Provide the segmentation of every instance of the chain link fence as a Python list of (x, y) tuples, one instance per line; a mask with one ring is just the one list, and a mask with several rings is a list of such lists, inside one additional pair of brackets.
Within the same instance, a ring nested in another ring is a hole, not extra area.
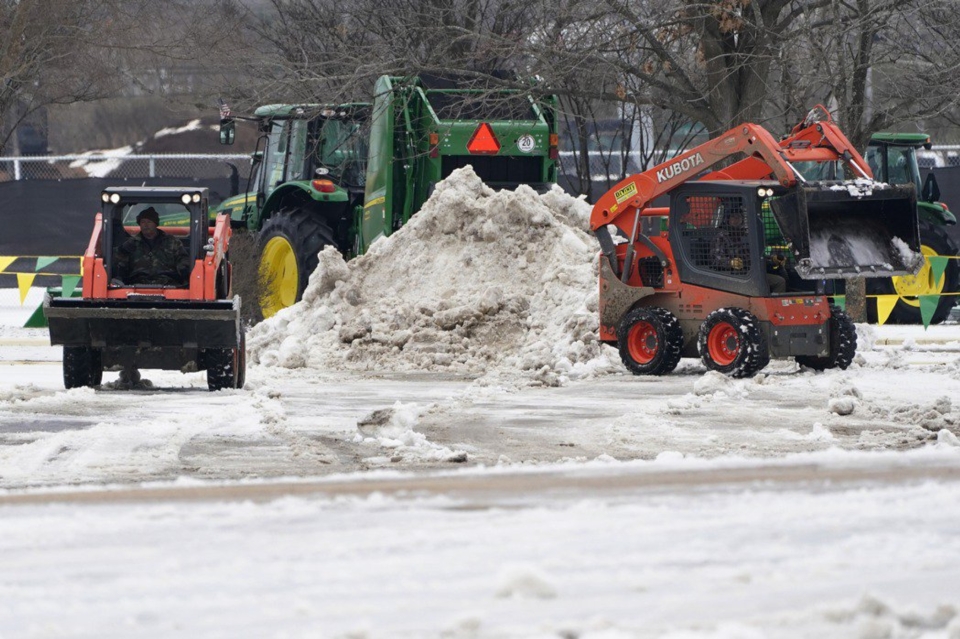
[(167, 154), (139, 155), (123, 152), (72, 155), (0, 157), (0, 183), (25, 180), (51, 180), (102, 178), (123, 180), (175, 178), (180, 179), (212, 179), (230, 177), (235, 171), (243, 180), (248, 177), (251, 160), (250, 154)]
[(960, 145), (942, 145), (933, 147), (929, 150), (922, 150), (918, 151), (918, 163), (920, 167), (930, 169), (935, 168), (960, 166)]
[[(176, 178), (197, 180), (229, 177), (236, 174), (241, 181), (248, 179), (251, 162), (250, 154), (167, 154), (139, 155), (123, 152), (51, 156), (0, 157), (0, 182), (27, 180), (54, 180), (96, 178), (115, 179), (125, 181), (141, 179)], [(560, 154), (560, 173), (568, 182), (587, 174), (592, 182), (617, 182), (624, 177), (644, 170), (640, 153), (591, 151), (585, 164), (579, 152), (563, 150)], [(960, 145), (944, 145), (917, 152), (921, 168), (934, 168), (960, 166)]]

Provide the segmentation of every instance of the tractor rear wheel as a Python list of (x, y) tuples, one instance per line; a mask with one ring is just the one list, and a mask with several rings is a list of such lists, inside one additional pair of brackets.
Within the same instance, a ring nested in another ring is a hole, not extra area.
[[(960, 264), (957, 259), (949, 259), (939, 282), (935, 281), (929, 258), (941, 256), (948, 257), (960, 255), (960, 249), (942, 226), (921, 219), (919, 226), (922, 253), (925, 259), (924, 264), (915, 276), (904, 276), (885, 279), (872, 278), (867, 280), (867, 293), (871, 295), (897, 295), (899, 298), (885, 323), (896, 324), (922, 324), (919, 295), (942, 295), (932, 316), (931, 323), (938, 324), (944, 321), (957, 301), (956, 293), (960, 292)], [(876, 320), (876, 307), (871, 303), (868, 307), (871, 322)]]
[(316, 213), (305, 209), (285, 209), (278, 212), (265, 222), (260, 233), (258, 242), (260, 294), (259, 299), (263, 317), (267, 318), (292, 305), (301, 299), (312, 272), (317, 268), (318, 254), (324, 247), (335, 243), (331, 229)]
[(664, 375), (674, 370), (679, 362), (683, 341), (683, 334), (679, 322), (675, 316), (665, 309), (657, 307), (638, 307), (627, 313), (621, 321), (618, 330), (618, 347), (622, 361), (634, 375)]
[(830, 340), (830, 354), (825, 357), (799, 356), (795, 358), (798, 364), (820, 371), (835, 368), (845, 369), (851, 364), (856, 353), (857, 339), (855, 325), (848, 315), (837, 306), (830, 305), (831, 316), (829, 320)]
[(698, 336), (698, 350), (704, 364), (708, 369), (739, 378), (751, 376), (769, 364), (769, 352), (765, 337), (755, 316), (746, 310), (738, 308), (721, 308), (710, 313), (701, 325)]
[(86, 386), (98, 386), (102, 381), (102, 362), (100, 350), (83, 347), (75, 347), (63, 346), (63, 376), (65, 388), (69, 389)]

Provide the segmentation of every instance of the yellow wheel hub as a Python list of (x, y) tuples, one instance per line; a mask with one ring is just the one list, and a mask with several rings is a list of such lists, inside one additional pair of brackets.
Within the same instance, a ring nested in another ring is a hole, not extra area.
[(273, 237), (268, 241), (263, 250), (259, 265), (259, 275), (261, 283), (261, 293), (260, 302), (262, 313), (265, 318), (270, 317), (283, 309), (293, 305), (296, 301), (299, 285), (299, 272), (295, 252), (288, 240), (282, 237)]
[[(933, 273), (929, 259), (925, 259), (924, 263), (917, 274), (891, 278), (896, 292), (903, 302), (914, 307), (919, 307), (919, 295), (934, 295), (942, 293), (945, 284), (946, 276), (941, 276), (939, 283), (935, 283)], [(922, 244), (921, 251), (925, 258), (937, 257), (938, 253), (934, 249)]]

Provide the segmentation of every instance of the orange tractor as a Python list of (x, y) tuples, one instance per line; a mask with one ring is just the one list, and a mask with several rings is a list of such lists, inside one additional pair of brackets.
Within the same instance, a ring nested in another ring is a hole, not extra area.
[[(798, 363), (818, 370), (848, 367), (856, 352), (856, 331), (850, 318), (824, 296), (825, 280), (856, 277), (887, 277), (915, 273), (922, 264), (914, 187), (873, 182), (869, 166), (820, 106), (780, 142), (760, 126), (745, 123), (667, 162), (623, 180), (600, 198), (592, 210), (591, 227), (600, 242), (600, 340), (617, 346), (625, 366), (635, 374), (663, 375), (675, 369), (681, 357), (699, 356), (708, 369), (738, 377), (749, 376), (764, 368), (772, 358), (795, 358)], [(810, 181), (803, 178), (819, 165), (832, 164), (830, 175), (845, 175), (845, 181)], [(670, 207), (652, 207), (653, 200), (669, 193)], [(721, 162), (734, 160), (746, 156), (719, 170), (703, 173)]]
[[(240, 298), (231, 294), (231, 268), (227, 256), (231, 234), (229, 215), (218, 215), (212, 226), (208, 217), (208, 189), (192, 187), (110, 187), (101, 192), (102, 212), (96, 214), (93, 233), (83, 257), (82, 295), (78, 297), (46, 294), (43, 309), (49, 325), (51, 344), (63, 346), (63, 377), (66, 388), (101, 385), (103, 370), (116, 370), (138, 377), (140, 368), (206, 372), (209, 390), (243, 387), (245, 371), (244, 332), (240, 320)], [(162, 230), (182, 243), (190, 269), (184, 280), (168, 284), (131, 284), (118, 278), (117, 256), (120, 246), (140, 229), (136, 225), (138, 214), (149, 207), (157, 213)]]

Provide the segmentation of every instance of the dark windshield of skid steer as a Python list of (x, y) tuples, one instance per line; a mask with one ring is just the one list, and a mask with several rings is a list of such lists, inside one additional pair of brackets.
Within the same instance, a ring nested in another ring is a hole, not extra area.
[(180, 287), (186, 285), (191, 265), (189, 232), (191, 218), (189, 209), (183, 203), (125, 203), (113, 212), (112, 255), (108, 266), (111, 286), (147, 286)]
[(130, 229), (134, 235), (137, 231), (137, 216), (144, 210), (151, 207), (157, 211), (160, 220), (159, 227), (182, 227), (189, 230), (191, 213), (183, 203), (133, 203), (123, 205), (120, 216), (124, 226)]

